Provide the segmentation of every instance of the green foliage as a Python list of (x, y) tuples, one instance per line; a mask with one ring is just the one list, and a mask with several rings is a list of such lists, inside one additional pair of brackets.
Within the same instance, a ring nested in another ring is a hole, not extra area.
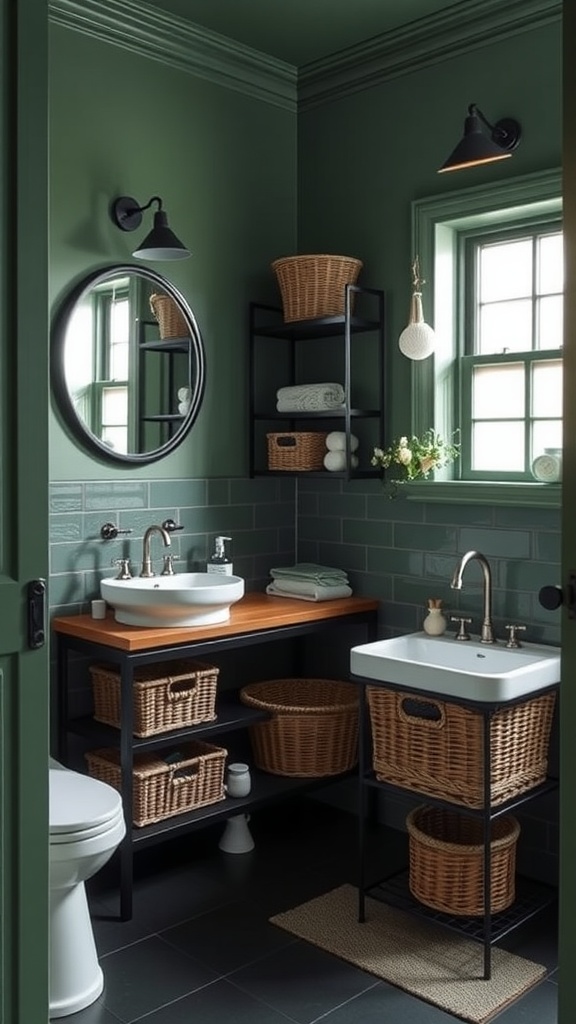
[(391, 471), (389, 478), (392, 485), (392, 497), (396, 493), (396, 485), (413, 480), (427, 479), (430, 473), (451, 463), (460, 455), (460, 443), (454, 439), (459, 431), (455, 431), (450, 441), (446, 441), (431, 428), (420, 437), (414, 435), (410, 437), (404, 436), (394, 440), (390, 446), (384, 449), (375, 446), (370, 464), (382, 468), (385, 486), (388, 481), (386, 473)]

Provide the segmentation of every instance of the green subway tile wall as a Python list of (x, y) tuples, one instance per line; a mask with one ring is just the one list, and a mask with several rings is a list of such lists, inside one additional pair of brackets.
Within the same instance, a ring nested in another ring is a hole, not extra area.
[(480, 550), (489, 560), (493, 578), (494, 617), (498, 634), (503, 635), (506, 623), (512, 621), (527, 625), (527, 640), (556, 644), (560, 642), (560, 613), (545, 611), (538, 602), (538, 591), (543, 585), (557, 582), (560, 577), (560, 512), (555, 510), (427, 503), (406, 500), (401, 491), (396, 499), (389, 499), (378, 481), (325, 481), (318, 477), (298, 480), (298, 558), (339, 566), (348, 572), (355, 592), (381, 598), (381, 636), (420, 629), (428, 597), (442, 597), (448, 613), (472, 616), (474, 632), (478, 633), (482, 606), (482, 575), (479, 567), (473, 563), (467, 568), (461, 592), (451, 590), (450, 581), (459, 556), (471, 549)]
[[(50, 489), (50, 578), (49, 597), (51, 614), (73, 614), (87, 611), (91, 599), (99, 596), (100, 578), (114, 574), (113, 562), (120, 557), (130, 557), (135, 574), (142, 559), (142, 538), (148, 526), (171, 518), (184, 527), (172, 536), (172, 550), (177, 559), (175, 571), (203, 571), (217, 533), (232, 536), (230, 550), (235, 572), (244, 577), (247, 590), (263, 590), (269, 580), (269, 569), (276, 564), (291, 564), (295, 559), (295, 481), (269, 478), (256, 480), (192, 480), (140, 481), (126, 484), (116, 482), (52, 483)], [(110, 541), (102, 541), (99, 530), (106, 521), (130, 532)], [(153, 538), (152, 554), (161, 566), (161, 550), (155, 547)]]

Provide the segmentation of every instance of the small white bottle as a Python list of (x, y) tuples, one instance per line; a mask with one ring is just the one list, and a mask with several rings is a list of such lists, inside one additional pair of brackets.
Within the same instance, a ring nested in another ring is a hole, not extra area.
[(423, 629), (428, 635), (435, 636), (443, 635), (447, 627), (447, 622), (442, 610), (442, 600), (437, 598), (430, 598), (428, 601), (428, 613), (423, 622)]
[(216, 536), (215, 541), (215, 548), (214, 552), (207, 562), (207, 573), (233, 575), (233, 564), (226, 554), (225, 542), (231, 541), (231, 537), (220, 536)]

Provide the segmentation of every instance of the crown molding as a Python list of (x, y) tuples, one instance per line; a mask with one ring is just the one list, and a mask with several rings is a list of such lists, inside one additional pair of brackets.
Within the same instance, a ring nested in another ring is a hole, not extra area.
[(305, 65), (300, 69), (298, 81), (299, 110), (304, 110), (358, 91), (370, 88), (403, 75), (408, 74), (517, 34), (559, 21), (562, 17), (562, 0), (462, 0), (444, 10), (315, 62)]
[(291, 65), (177, 17), (160, 11), (137, 0), (49, 0), (49, 20), (54, 23), (194, 75), (210, 82), (295, 113), (297, 109), (297, 69)]
[(49, 0), (49, 19), (54, 23), (173, 67), (227, 88), (295, 113), (374, 86), (517, 34), (560, 21), (562, 16), (562, 0), (461, 0), (436, 14), (428, 16), (322, 59), (305, 65), (300, 69), (174, 15), (163, 12), (138, 0)]

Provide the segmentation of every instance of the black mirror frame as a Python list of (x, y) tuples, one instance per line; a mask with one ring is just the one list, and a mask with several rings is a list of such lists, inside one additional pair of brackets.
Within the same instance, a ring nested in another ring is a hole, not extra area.
[[(94, 271), (84, 276), (66, 293), (53, 318), (51, 330), (51, 348), (50, 369), (52, 390), (59, 412), (75, 438), (90, 454), (99, 456), (103, 461), (131, 465), (143, 465), (157, 461), (176, 449), (188, 434), (197, 417), (204, 397), (206, 368), (205, 349), (197, 322), (188, 304), (177, 288), (155, 271), (130, 264), (114, 264)], [(190, 406), (179, 430), (163, 445), (148, 452), (123, 454), (115, 452), (95, 436), (77, 414), (67, 389), (65, 377), (65, 346), (67, 325), (74, 306), (98, 281), (106, 281), (110, 276), (136, 275), (151, 282), (172, 298), (178, 305), (189, 327), (196, 372), (194, 381), (190, 381), (191, 389)]]

